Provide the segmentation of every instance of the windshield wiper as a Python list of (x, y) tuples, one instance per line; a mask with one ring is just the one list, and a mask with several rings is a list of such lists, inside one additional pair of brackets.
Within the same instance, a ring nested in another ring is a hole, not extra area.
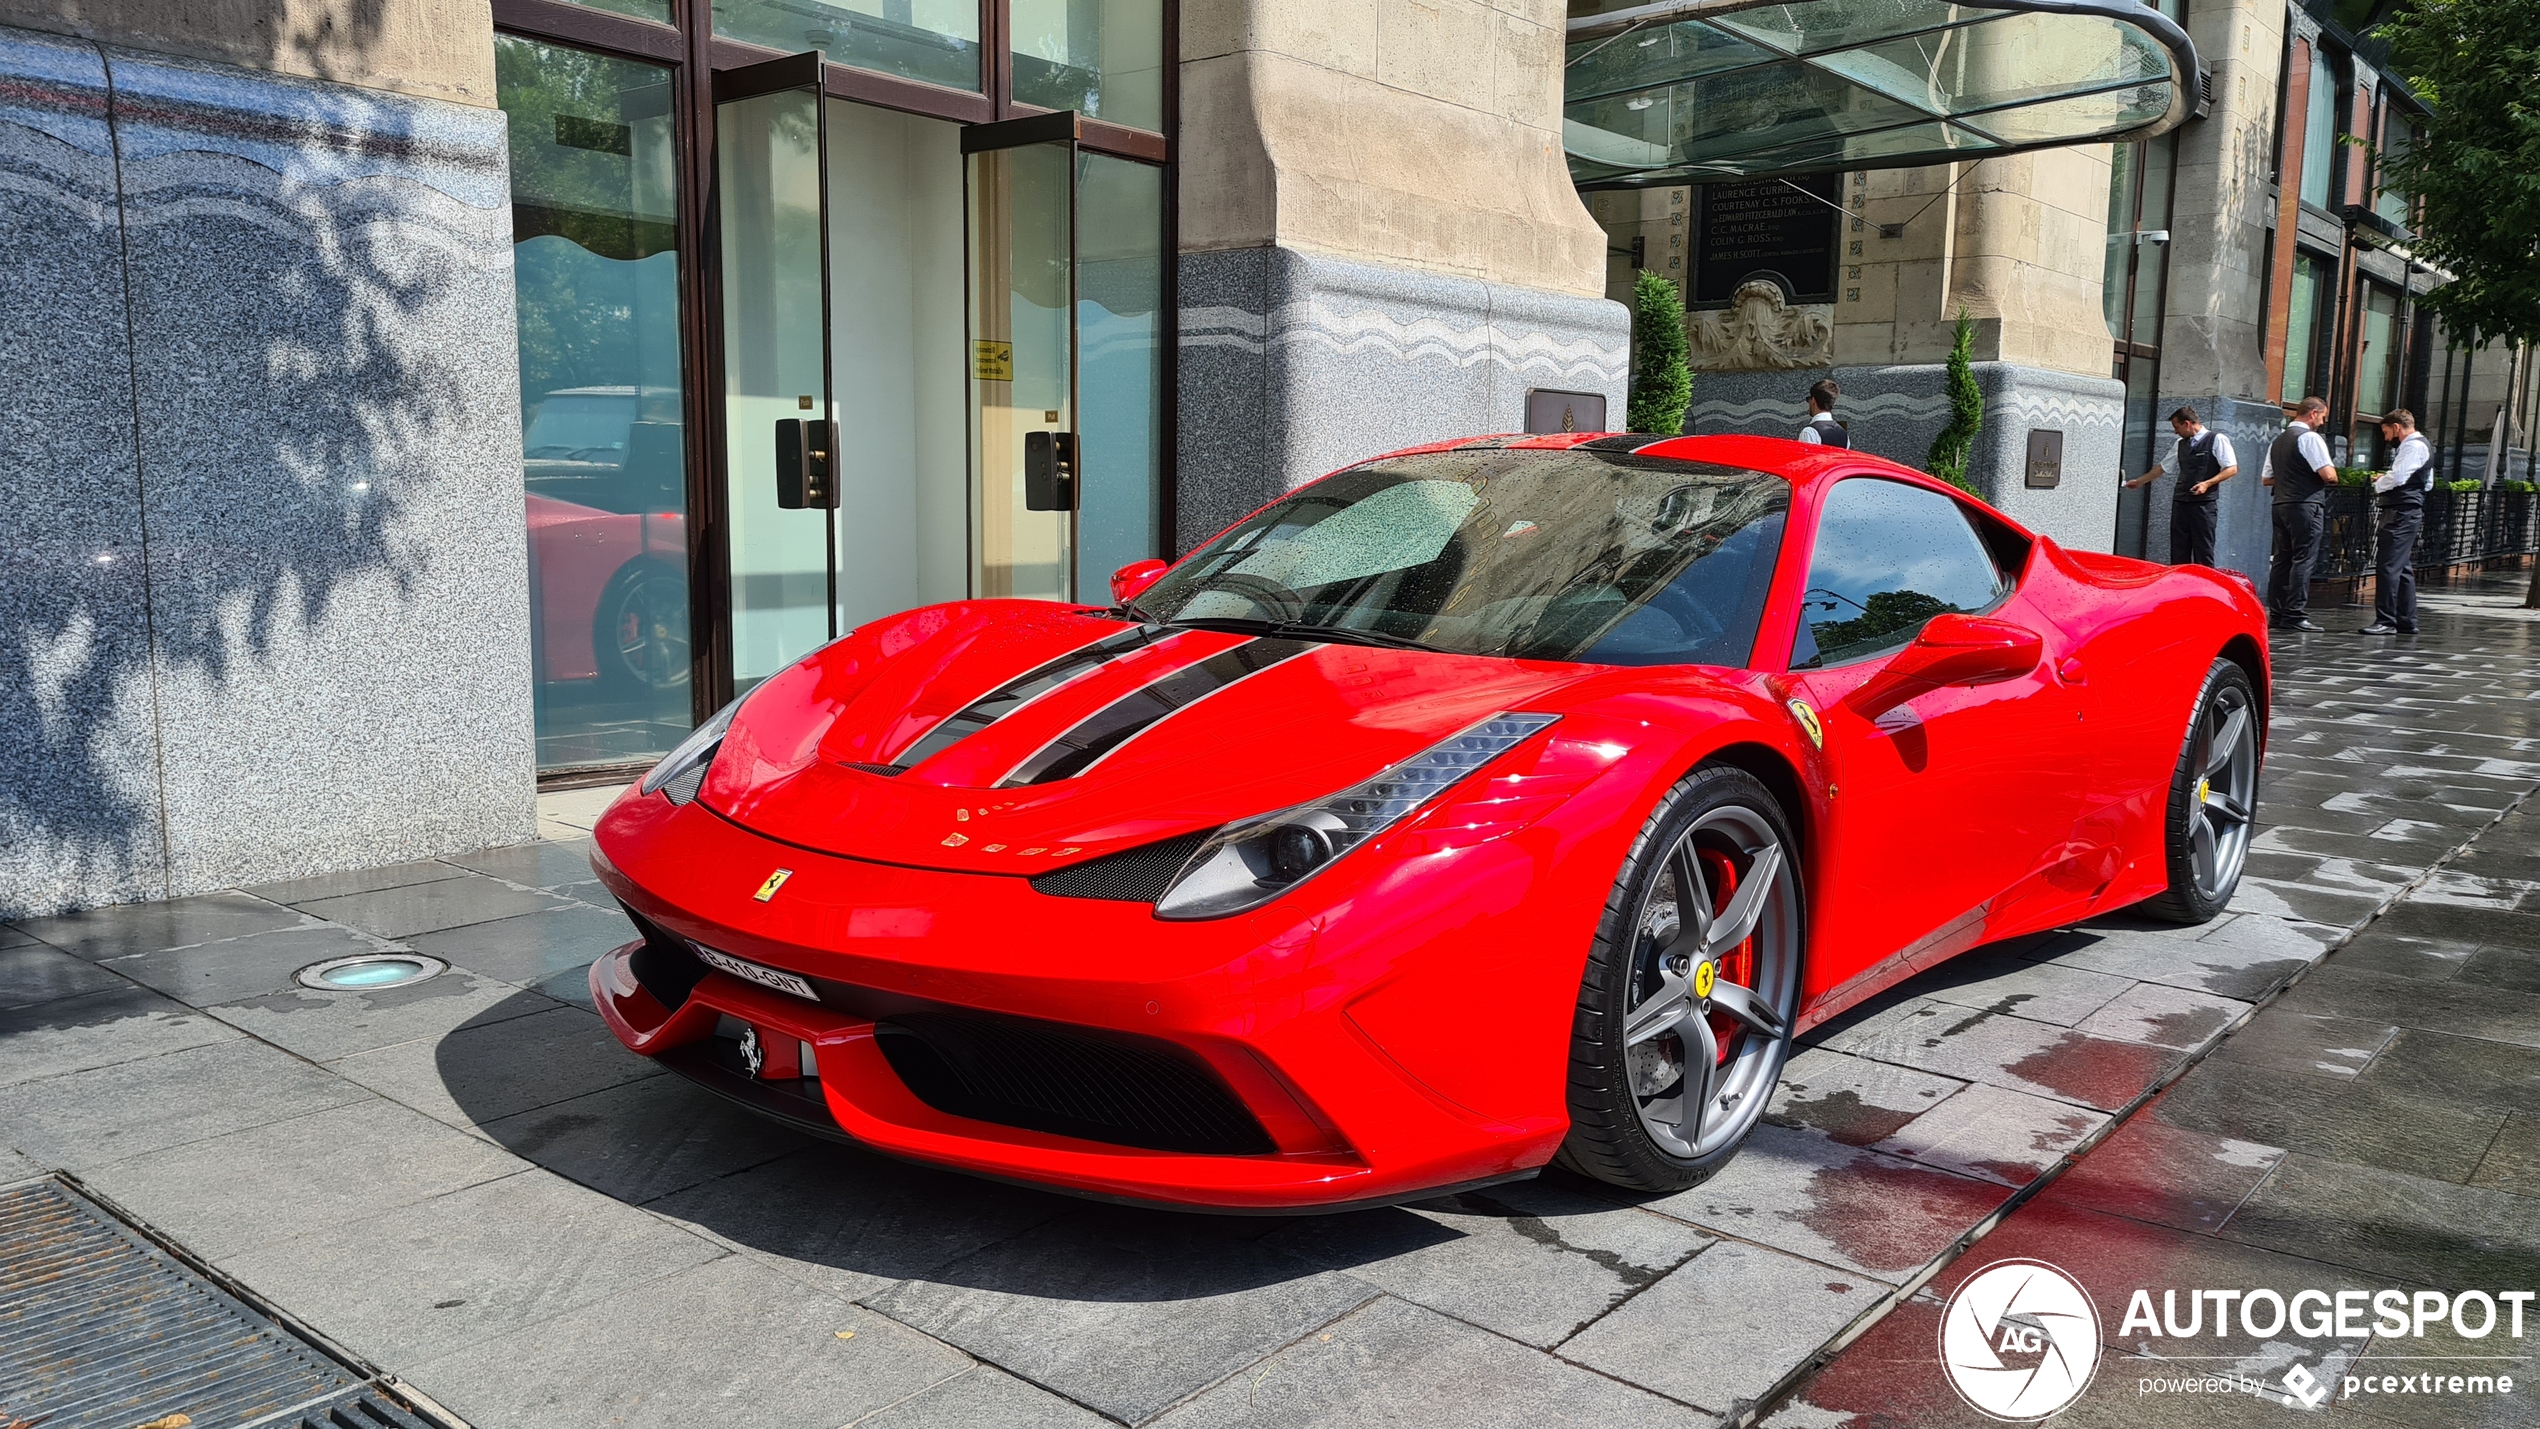
[(1204, 629), (1213, 629), (1275, 637), (1314, 639), (1432, 653), (1458, 653), (1423, 641), (1365, 629), (1297, 622), (1262, 620), (1245, 617), (1196, 617), (1175, 619), (1165, 624)]

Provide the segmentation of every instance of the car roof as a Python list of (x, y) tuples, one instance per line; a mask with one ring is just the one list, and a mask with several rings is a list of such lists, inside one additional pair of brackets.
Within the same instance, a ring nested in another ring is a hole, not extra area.
[[(1453, 439), (1389, 452), (1370, 461), (1454, 451), (1588, 449), (1743, 468), (1781, 477), (1801, 491), (1842, 475), (1871, 474), (1897, 479), (1962, 498), (1968, 494), (1900, 463), (1864, 452), (1781, 438), (1742, 434), (1691, 436), (1619, 433), (1518, 433)], [(1986, 511), (2024, 536), (2035, 536), (2020, 523), (1978, 498)]]

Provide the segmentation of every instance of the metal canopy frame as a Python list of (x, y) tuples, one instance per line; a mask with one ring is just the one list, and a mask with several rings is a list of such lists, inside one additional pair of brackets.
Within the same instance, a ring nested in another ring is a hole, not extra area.
[[(1568, 20), (1563, 139), (1574, 181), (1582, 189), (1635, 188), (1806, 173), (1964, 162), (2071, 144), (2136, 141), (2167, 132), (2203, 111), (2203, 81), (2193, 43), (2179, 24), (2140, 0), (1660, 0)], [(1996, 36), (2028, 48), (1985, 56), (1976, 45)], [(2051, 74), (2052, 57), (2068, 53), (2075, 63), (2069, 77)]]

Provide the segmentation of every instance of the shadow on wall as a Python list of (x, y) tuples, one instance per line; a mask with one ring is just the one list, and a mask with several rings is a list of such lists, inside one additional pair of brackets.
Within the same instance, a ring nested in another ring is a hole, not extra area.
[[(329, 789), (411, 779), (422, 770), (365, 767), (401, 711), (394, 665), (441, 655), (414, 644), (416, 609), (440, 593), (502, 579), (522, 563), (517, 545), (454, 560), (449, 535), (481, 537), (489, 512), (519, 531), (516, 416), (466, 353), (511, 333), (500, 118), (0, 29), (0, 260), (13, 277), (0, 317), (0, 462), (16, 487), (0, 512), (0, 610), (0, 917), (181, 893), (324, 859), (307, 847), (327, 825)], [(445, 634), (527, 645), (522, 612), (489, 631)], [(358, 6), (344, 23), (377, 26), (377, 6)]]

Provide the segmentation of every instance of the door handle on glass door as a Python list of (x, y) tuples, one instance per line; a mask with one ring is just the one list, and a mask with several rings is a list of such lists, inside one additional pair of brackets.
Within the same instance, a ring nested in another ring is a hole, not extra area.
[(1035, 511), (1073, 511), (1076, 507), (1075, 433), (1034, 430), (1025, 434), (1025, 509)]
[(834, 421), (788, 418), (775, 423), (777, 503), (780, 509), (834, 509), (839, 505), (833, 455), (837, 448), (837, 429)]

